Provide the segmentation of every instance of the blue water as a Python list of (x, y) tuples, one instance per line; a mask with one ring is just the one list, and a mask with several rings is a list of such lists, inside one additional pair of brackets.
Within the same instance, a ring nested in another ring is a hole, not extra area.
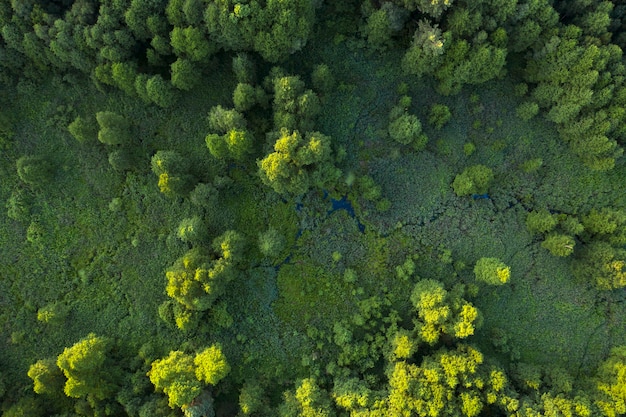
[(474, 200), (483, 199), (490, 199), (490, 196), (487, 194), (473, 194), (472, 196)]
[(332, 204), (332, 208), (328, 212), (328, 215), (335, 211), (340, 210), (345, 210), (348, 212), (349, 216), (357, 220), (359, 231), (363, 233), (365, 230), (365, 226), (356, 218), (354, 209), (350, 201), (344, 196), (339, 200), (331, 199)]

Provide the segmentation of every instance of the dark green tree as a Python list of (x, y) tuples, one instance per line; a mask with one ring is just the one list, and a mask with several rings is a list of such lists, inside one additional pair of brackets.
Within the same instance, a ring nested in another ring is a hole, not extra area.
[(16, 161), (17, 173), (20, 180), (29, 185), (36, 186), (40, 186), (48, 182), (51, 178), (52, 173), (53, 173), (51, 164), (42, 156), (22, 156)]
[(563, 257), (568, 256), (572, 254), (574, 250), (575, 242), (574, 238), (568, 235), (554, 233), (547, 236), (545, 240), (542, 242), (541, 246), (549, 251), (552, 255), (557, 256)]
[(129, 144), (131, 140), (130, 123), (126, 118), (114, 112), (108, 111), (104, 111), (96, 113), (96, 119), (100, 128), (98, 135), (98, 140), (107, 145), (114, 145)]
[(475, 165), (467, 168), (460, 174), (455, 177), (452, 187), (457, 196), (464, 196), (472, 194), (480, 194), (485, 193), (494, 177), (491, 169), (483, 165)]
[(183, 58), (179, 58), (171, 64), (171, 82), (173, 86), (181, 90), (189, 91), (200, 83), (202, 74), (201, 69), (190, 60)]
[(443, 104), (434, 104), (430, 109), (429, 116), (428, 120), (431, 125), (435, 126), (436, 129), (441, 129), (450, 119), (452, 115), (449, 109), (449, 107)]

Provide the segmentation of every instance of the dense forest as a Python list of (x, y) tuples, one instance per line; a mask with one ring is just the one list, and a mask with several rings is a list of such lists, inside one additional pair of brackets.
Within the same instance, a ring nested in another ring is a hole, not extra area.
[(245, 417), (614, 417), (626, 415), (626, 164), (622, 156), (626, 135), (626, 3), (613, 0), (0, 0), (0, 263), (0, 416)]

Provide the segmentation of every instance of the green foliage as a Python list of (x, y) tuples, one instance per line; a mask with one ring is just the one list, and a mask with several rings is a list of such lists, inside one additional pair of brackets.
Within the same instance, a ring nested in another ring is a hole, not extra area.
[(229, 0), (219, 3), (209, 4), (204, 15), (204, 19), (208, 30), (209, 37), (217, 41), (224, 49), (240, 51), (253, 50), (259, 53), (266, 61), (276, 62), (303, 47), (310, 35), (314, 17), (314, 6), (312, 2), (301, 0), (293, 0), (277, 2), (244, 4)]
[(279, 409), (279, 416), (286, 417), (295, 415), (303, 417), (333, 417), (336, 415), (332, 407), (330, 397), (326, 391), (319, 387), (315, 379), (311, 378), (307, 378), (300, 381), (294, 393), (289, 392), (285, 393), (285, 401)]
[(314, 125), (314, 121), (320, 111), (320, 101), (317, 95), (311, 90), (305, 90), (305, 85), (299, 76), (279, 76), (273, 79), (274, 100), (273, 104), (274, 114), (274, 125), (276, 130), (284, 129), (293, 130), (311, 130)]
[(214, 385), (227, 376), (231, 369), (225, 358), (219, 345), (213, 345), (196, 354), (194, 359), (194, 363), (196, 366), (195, 373), (197, 379), (207, 384)]
[(235, 274), (231, 263), (227, 259), (221, 258), (211, 262), (208, 254), (204, 254), (198, 249), (193, 249), (177, 260), (174, 264), (166, 273), (167, 282), (166, 293), (186, 308), (190, 310), (204, 311), (210, 308), (218, 297), (223, 293), (225, 285), (234, 278)]
[(25, 183), (32, 186), (41, 186), (47, 183), (51, 179), (52, 169), (51, 165), (43, 156), (21, 156), (16, 162), (18, 178)]
[(212, 108), (209, 113), (208, 118), (209, 125), (211, 129), (221, 134), (227, 133), (228, 131), (235, 130), (244, 130), (247, 125), (245, 118), (241, 113), (233, 109), (226, 109), (219, 105)]
[(108, 159), (109, 163), (114, 170), (121, 172), (132, 170), (135, 166), (136, 162), (131, 154), (126, 150), (119, 149), (110, 153)]
[(233, 129), (221, 136), (214, 134), (210, 134), (206, 136), (205, 141), (211, 155), (218, 159), (222, 159), (231, 158), (237, 160), (242, 160), (252, 152), (252, 149), (254, 140), (251, 133), (247, 130), (239, 130)]
[(402, 61), (402, 68), (406, 73), (420, 76), (433, 74), (443, 61), (444, 44), (451, 39), (446, 34), (442, 34), (441, 30), (435, 25), (431, 25), (427, 20), (420, 20), (418, 24), (418, 28), (415, 33), (412, 45), (407, 51)]
[(384, 51), (389, 45), (391, 39), (392, 31), (388, 14), (384, 8), (380, 8), (372, 13), (367, 19), (363, 32), (364, 37), (367, 39), (368, 45), (373, 49), (379, 51)]
[(262, 385), (256, 380), (248, 381), (241, 388), (239, 396), (239, 405), (241, 412), (245, 415), (249, 415), (257, 413), (262, 413), (267, 407), (267, 397)]
[(209, 56), (214, 53), (216, 49), (216, 45), (211, 43), (201, 28), (190, 26), (185, 28), (178, 27), (174, 27), (170, 35), (171, 39), (171, 44), (176, 55), (190, 60), (196, 62), (205, 62)]
[(282, 129), (274, 145), (274, 151), (258, 162), (260, 177), (264, 184), (271, 187), (279, 194), (284, 194), (288, 193), (296, 195), (305, 193), (310, 187), (325, 188), (330, 186), (340, 177), (340, 171), (334, 167), (332, 154), (330, 137), (324, 135), (318, 132), (308, 132), (303, 135), (296, 131), (289, 133), (287, 129)]
[(162, 391), (167, 395), (170, 408), (179, 407), (189, 404), (199, 395), (202, 390), (202, 383), (196, 378), (195, 371), (194, 357), (181, 351), (172, 351), (167, 357), (155, 361), (151, 364), (151, 368), (147, 375), (157, 391)]
[(441, 282), (427, 279), (418, 282), (413, 289), (410, 299), (413, 307), (417, 310), (419, 321), (415, 321), (416, 330), (422, 341), (431, 344), (437, 343), (442, 333), (459, 338), (465, 338), (474, 334), (478, 312), (472, 304), (461, 298), (463, 290), (458, 288), (451, 292), (446, 291)]
[(449, 107), (443, 104), (434, 104), (430, 109), (429, 116), (428, 120), (431, 125), (435, 126), (436, 129), (441, 129), (450, 119), (452, 115), (450, 111)]
[(626, 251), (622, 249), (616, 248), (605, 242), (597, 241), (585, 246), (581, 252), (580, 258), (574, 266), (573, 273), (582, 280), (594, 282), (599, 289), (606, 290), (610, 290), (620, 288), (626, 286)]
[(528, 160), (524, 162), (520, 165), (520, 169), (526, 173), (530, 173), (535, 172), (540, 169), (543, 165), (543, 159), (541, 158), (534, 158)]
[(46, 411), (36, 399), (29, 397), (23, 397), (18, 401), (11, 405), (3, 412), (2, 417), (43, 417)]
[(171, 107), (175, 103), (177, 96), (172, 84), (164, 80), (162, 76), (156, 75), (147, 80), (145, 86), (146, 93), (148, 98), (159, 106), (165, 108)]
[(64, 322), (67, 317), (69, 313), (69, 307), (62, 302), (54, 302), (47, 305), (39, 309), (37, 313), (37, 317), (38, 321), (49, 324), (54, 325), (58, 325)]
[(485, 193), (494, 177), (491, 169), (483, 165), (474, 165), (467, 168), (460, 174), (456, 176), (452, 184), (452, 188), (457, 196), (464, 196), (474, 194), (481, 194)]
[(202, 183), (198, 183), (189, 196), (191, 202), (195, 205), (199, 207), (203, 207), (208, 209), (212, 208), (217, 204), (219, 192), (214, 186), (208, 184)]
[(27, 374), (33, 381), (33, 389), (36, 394), (47, 394), (53, 396), (57, 396), (62, 393), (65, 381), (64, 377), (56, 363), (56, 359), (46, 359), (38, 361), (29, 367)]
[(598, 369), (596, 377), (597, 383), (596, 388), (599, 393), (596, 403), (605, 416), (611, 417), (626, 413), (626, 397), (623, 392), (626, 388), (626, 346), (620, 346), (612, 349), (608, 358), (602, 363)]
[(213, 240), (213, 249), (225, 260), (237, 264), (245, 263), (246, 257), (245, 259), (246, 242), (245, 238), (237, 232), (233, 230), (229, 230)]
[(589, 238), (606, 240), (613, 245), (618, 246), (626, 244), (626, 212), (623, 210), (618, 210), (611, 208), (605, 207), (599, 210), (593, 209), (586, 215), (582, 217), (582, 224)]
[(323, 94), (329, 94), (333, 92), (336, 84), (336, 80), (327, 64), (320, 64), (316, 65), (311, 75), (312, 80), (312, 84), (315, 90)]
[(13, 191), (7, 201), (5, 206), (7, 209), (7, 217), (14, 220), (21, 221), (25, 221), (29, 218), (30, 212), (30, 208), (31, 200), (24, 190), (18, 189)]
[[(404, 114), (389, 123), (389, 133), (392, 139), (402, 144), (407, 145), (419, 140), (422, 129), (421, 123), (415, 115)], [(419, 142), (425, 142), (424, 140)]]
[(549, 251), (552, 255), (564, 257), (572, 254), (574, 250), (575, 242), (574, 238), (568, 235), (558, 234), (551, 234), (546, 237), (546, 239), (542, 242), (541, 246)]
[(111, 347), (111, 342), (107, 339), (95, 336), (92, 332), (85, 338), (63, 351), (58, 357), (56, 363), (67, 379), (63, 390), (67, 396), (77, 398), (92, 397), (99, 400), (109, 398), (116, 390), (114, 368), (107, 356)]
[(170, 196), (179, 195), (185, 195), (190, 192), (194, 185), (194, 178), (188, 172), (190, 168), (189, 161), (185, 159), (178, 153), (174, 151), (158, 151), (151, 159), (151, 165), (152, 171), (158, 178), (158, 186), (160, 191), (166, 195)]
[(248, 84), (254, 84), (256, 81), (256, 67), (255, 63), (252, 59), (249, 54), (241, 52), (234, 57), (233, 56), (232, 64), (232, 68), (236, 78), (239, 83)]
[(183, 219), (180, 223), (177, 230), (177, 236), (183, 241), (188, 243), (197, 244), (203, 242), (208, 236), (208, 231), (206, 226), (202, 220), (198, 215), (193, 217)]
[(496, 369), (491, 370), (483, 364), (483, 355), (473, 347), (460, 345), (454, 350), (441, 349), (432, 355), (426, 356), (420, 365), (401, 361), (389, 364), (389, 385), (387, 397), (376, 406), (380, 415), (454, 415), (479, 416), (485, 406), (484, 402), (485, 397), (492, 399), (488, 403), (494, 403), (499, 398), (505, 399), (503, 393), (506, 386), (506, 379), (503, 379), (503, 371)]
[(252, 108), (257, 102), (257, 91), (252, 85), (245, 83), (239, 83), (233, 92), (233, 102), (236, 110), (242, 112), (246, 111)]
[(183, 58), (179, 58), (171, 64), (171, 82), (173, 86), (181, 90), (187, 91), (191, 90), (200, 83), (202, 75), (201, 69), (190, 60)]
[(137, 69), (135, 63), (123, 63), (116, 63), (112, 64), (111, 69), (111, 74), (113, 79), (117, 86), (130, 95), (135, 95), (135, 81), (137, 74)]
[(539, 111), (539, 107), (537, 103), (530, 101), (525, 101), (517, 107), (516, 112), (517, 116), (524, 121), (528, 121), (537, 115)]
[(104, 111), (96, 113), (96, 119), (100, 128), (98, 135), (98, 140), (107, 145), (114, 145), (129, 144), (131, 140), (130, 123), (126, 118), (114, 112), (108, 111)]
[(510, 268), (500, 260), (497, 258), (490, 258), (484, 257), (478, 260), (474, 268), (474, 273), (477, 280), (492, 285), (502, 285), (508, 282), (510, 278)]
[(527, 216), (526, 221), (526, 226), (528, 230), (532, 233), (546, 233), (552, 231), (556, 227), (558, 223), (557, 216), (552, 214), (546, 209), (542, 209), (537, 211), (535, 210), (531, 211)]
[(87, 119), (77, 116), (72, 123), (67, 126), (69, 132), (75, 139), (81, 143), (87, 142), (96, 137), (97, 133), (97, 129), (94, 122), (90, 121), (93, 119)]
[(285, 248), (286, 241), (284, 236), (278, 231), (275, 229), (271, 228), (266, 231), (259, 233), (258, 240), (258, 244), (260, 252), (265, 256), (271, 259), (276, 259), (282, 252)]

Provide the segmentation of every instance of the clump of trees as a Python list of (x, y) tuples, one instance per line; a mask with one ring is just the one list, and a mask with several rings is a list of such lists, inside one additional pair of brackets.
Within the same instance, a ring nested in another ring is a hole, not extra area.
[(475, 194), (482, 194), (487, 192), (491, 182), (494, 178), (493, 171), (489, 168), (483, 165), (474, 165), (467, 168), (461, 173), (456, 176), (452, 184), (452, 188), (457, 196), (465, 196)]
[[(150, 370), (147, 374), (156, 390), (164, 392), (168, 398), (168, 403), (171, 408), (180, 407), (185, 411), (193, 407), (195, 402), (199, 399), (212, 405), (212, 398), (200, 397), (207, 385), (214, 386), (229, 374), (231, 368), (226, 359), (219, 344), (215, 344), (193, 355), (180, 351), (171, 351), (167, 357), (152, 362)], [(213, 409), (209, 410), (214, 413)]]
[(302, 194), (312, 187), (323, 189), (330, 187), (341, 176), (341, 171), (334, 166), (335, 159), (332, 154), (330, 137), (318, 132), (308, 132), (302, 135), (298, 130), (291, 132), (284, 128), (275, 136), (274, 151), (258, 162), (260, 177), (264, 184), (270, 187), (280, 194), (288, 194), (297, 195)]
[(476, 262), (474, 269), (476, 280), (492, 285), (502, 285), (507, 283), (510, 278), (510, 268), (503, 262), (497, 258), (483, 257)]
[(466, 338), (474, 334), (476, 326), (480, 321), (478, 311), (473, 305), (462, 298), (465, 290), (462, 286), (455, 287), (452, 291), (447, 291), (441, 282), (429, 279), (418, 281), (411, 294), (411, 303), (417, 312), (418, 318), (415, 322), (416, 326), (415, 330), (422, 341), (433, 345), (444, 335), (449, 335), (458, 338)]
[(254, 144), (254, 139), (252, 134), (247, 128), (247, 123), (243, 115), (236, 110), (232, 109), (225, 109), (219, 105), (211, 109), (208, 119), (211, 130), (216, 133), (211, 133), (206, 136), (206, 144), (211, 154), (218, 159), (227, 159), (242, 160), (252, 152)]
[[(228, 283), (237, 277), (239, 273), (238, 267), (244, 259), (245, 247), (245, 241), (239, 233), (230, 230), (213, 240), (213, 252), (198, 247), (191, 250), (175, 262), (166, 273), (167, 282), (166, 289), (166, 294), (187, 310), (196, 311), (205, 311), (212, 307), (217, 299), (223, 294)], [(177, 310), (179, 314), (176, 318), (176, 323), (178, 327), (184, 328), (190, 314), (182, 310)]]
[(158, 178), (158, 186), (160, 191), (167, 196), (186, 196), (194, 187), (197, 181), (191, 173), (190, 161), (186, 158), (183, 158), (177, 151), (158, 151), (151, 159), (151, 165), (152, 171)]
[(17, 174), (20, 180), (29, 185), (37, 187), (45, 184), (49, 181), (53, 171), (51, 163), (47, 159), (42, 156), (34, 155), (22, 156), (16, 162)]
[(422, 125), (418, 117), (407, 112), (412, 100), (409, 96), (402, 96), (398, 104), (390, 111), (389, 120), (388, 133), (392, 140), (404, 145), (411, 145), (417, 151), (424, 149), (428, 139), (426, 135), (422, 133)]
[(577, 217), (565, 214), (553, 214), (545, 209), (531, 211), (527, 216), (526, 224), (529, 231), (534, 234), (544, 235), (544, 239), (541, 246), (549, 251), (552, 255), (564, 257), (573, 254), (576, 243), (575, 236), (581, 234), (584, 230), (584, 225), (580, 223)]

